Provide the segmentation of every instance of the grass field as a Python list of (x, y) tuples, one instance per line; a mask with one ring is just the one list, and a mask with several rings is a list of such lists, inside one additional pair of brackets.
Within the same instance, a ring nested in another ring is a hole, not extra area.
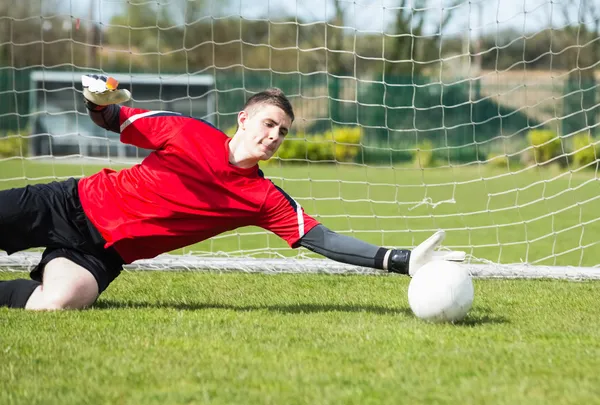
[[(600, 404), (600, 364), (599, 283), (591, 282), (475, 279), (475, 304), (465, 322), (453, 326), (422, 323), (411, 314), (406, 295), (409, 279), (401, 276), (369, 276), (224, 274), (184, 272), (125, 272), (89, 310), (51, 313), (35, 313), (0, 308), (0, 404), (523, 404)], [(305, 209), (333, 229), (346, 231), (374, 243), (407, 247), (417, 243), (435, 228), (449, 229), (446, 246), (461, 247), (477, 257), (501, 262), (536, 261), (546, 264), (597, 266), (600, 231), (597, 206), (600, 187), (594, 172), (568, 173), (540, 169), (507, 175), (506, 169), (462, 168), (416, 171), (408, 168), (314, 167), (273, 168), (268, 166), (265, 173), (301, 202)], [(0, 160), (0, 189), (56, 178), (92, 174), (100, 167)], [(247, 237), (233, 234), (197, 245), (193, 249), (234, 251), (264, 248), (280, 249), (286, 246), (275, 237), (264, 234)], [(412, 208), (426, 197), (435, 202), (452, 199), (454, 203)], [(0, 272), (0, 280), (28, 276), (24, 273)]]
[[(34, 313), (0, 308), (0, 404), (16, 404), (340, 404), (600, 404), (600, 363), (599, 284), (594, 282), (475, 280), (476, 297), (473, 309), (463, 323), (438, 325), (424, 323), (411, 315), (406, 296), (409, 279), (399, 276), (270, 275), (149, 272), (127, 272), (114, 282), (91, 310), (50, 313)], [(0, 273), (0, 279), (13, 278), (24, 274)]]
[[(310, 164), (282, 168), (276, 164), (265, 167), (265, 174), (302, 204), (305, 210), (333, 230), (355, 236), (372, 243), (384, 246), (414, 247), (437, 229), (446, 229), (448, 234), (445, 246), (466, 251), (475, 258), (504, 263), (530, 263), (569, 266), (595, 266), (600, 264), (597, 253), (600, 243), (600, 181), (595, 171), (562, 172), (553, 167), (535, 167), (530, 170), (522, 171), (481, 166), (454, 168), (447, 167), (419, 170), (412, 167), (365, 167)], [(102, 166), (55, 164), (16, 160), (0, 161), (0, 188), (15, 187), (38, 181), (46, 182), (53, 178), (89, 175), (99, 170)], [(274, 251), (284, 255), (297, 254), (275, 235), (252, 228), (243, 228), (193, 246), (191, 250), (215, 252), (257, 252), (259, 256), (268, 256)], [(433, 203), (448, 202), (437, 205), (417, 204), (428, 199)], [(244, 233), (254, 234), (243, 238)]]

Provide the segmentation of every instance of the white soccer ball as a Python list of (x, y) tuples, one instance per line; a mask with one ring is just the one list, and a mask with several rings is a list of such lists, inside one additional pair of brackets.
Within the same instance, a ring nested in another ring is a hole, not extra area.
[(413, 312), (417, 317), (430, 322), (455, 322), (463, 319), (471, 308), (474, 297), (474, 290), (471, 276), (467, 270), (454, 262), (440, 260), (436, 260), (427, 263), (417, 270), (416, 274), (411, 279), (408, 290), (408, 301)]

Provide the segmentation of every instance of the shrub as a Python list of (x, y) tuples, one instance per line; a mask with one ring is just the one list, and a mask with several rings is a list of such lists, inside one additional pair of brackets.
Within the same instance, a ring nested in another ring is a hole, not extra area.
[(534, 147), (533, 151), (536, 163), (544, 163), (559, 155), (561, 151), (561, 140), (556, 134), (556, 133), (550, 130), (531, 130), (528, 134), (529, 143)]
[(230, 137), (232, 137), (236, 134), (237, 130), (237, 124), (232, 126), (231, 126), (225, 129), (223, 132)]
[(509, 159), (507, 155), (505, 154), (490, 153), (487, 157), (487, 164), (491, 166), (501, 168), (505, 168), (509, 167)]
[(359, 152), (361, 147), (362, 131), (360, 127), (336, 127), (331, 130), (321, 134), (302, 134), (294, 136), (288, 136), (278, 151), (276, 156), (283, 160), (291, 160), (296, 159), (303, 160), (307, 159), (311, 161), (334, 161), (347, 162), (354, 161)]
[(306, 146), (306, 159), (313, 161), (327, 161), (325, 160), (334, 161), (334, 149), (332, 143), (332, 141), (322, 134), (315, 134), (307, 137)]
[(430, 167), (433, 165), (434, 161), (433, 144), (429, 141), (425, 141), (417, 145), (417, 149), (413, 153), (413, 161), (416, 166), (423, 168)]
[(17, 133), (8, 132), (4, 136), (0, 135), (0, 157), (26, 156), (28, 152), (28, 141), (22, 137)]
[(362, 129), (358, 126), (352, 127), (335, 127), (331, 132), (324, 134), (327, 138), (331, 133), (334, 143), (334, 156), (337, 161), (344, 162), (349, 162), (354, 161), (361, 149)]
[(573, 140), (573, 148), (575, 152), (572, 157), (575, 164), (580, 167), (588, 165), (597, 160), (600, 156), (600, 143), (595, 144), (593, 139), (587, 132), (583, 132), (574, 135)]
[(307, 141), (304, 135), (298, 136), (288, 136), (280, 147), (276, 155), (278, 157), (285, 160), (294, 159), (306, 159), (307, 153)]

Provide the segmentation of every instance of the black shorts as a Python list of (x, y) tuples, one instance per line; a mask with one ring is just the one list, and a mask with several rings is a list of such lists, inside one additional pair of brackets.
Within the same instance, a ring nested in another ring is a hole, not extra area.
[(32, 279), (41, 281), (45, 265), (51, 260), (58, 257), (66, 258), (87, 269), (95, 277), (100, 292), (104, 291), (113, 280), (120, 274), (124, 261), (113, 248), (104, 249), (106, 242), (84, 213), (79, 199), (77, 179), (69, 179), (65, 181), (34, 185), (0, 191), (0, 248), (9, 254), (31, 248), (46, 248), (39, 263), (30, 274)]

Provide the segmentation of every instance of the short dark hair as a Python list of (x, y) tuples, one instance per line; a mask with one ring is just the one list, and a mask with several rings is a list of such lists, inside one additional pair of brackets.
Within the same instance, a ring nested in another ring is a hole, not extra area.
[(255, 105), (262, 104), (272, 105), (280, 108), (290, 117), (292, 122), (293, 122), (295, 118), (292, 105), (281, 89), (273, 87), (255, 94), (248, 99), (244, 105), (243, 110), (253, 109), (251, 108)]

